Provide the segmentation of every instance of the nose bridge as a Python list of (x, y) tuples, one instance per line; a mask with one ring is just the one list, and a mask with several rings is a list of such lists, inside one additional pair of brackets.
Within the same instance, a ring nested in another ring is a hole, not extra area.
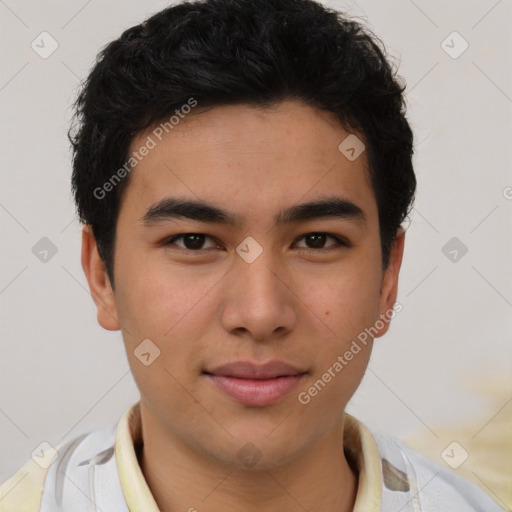
[(235, 275), (241, 286), (239, 292), (253, 301), (259, 302), (261, 300), (272, 301), (276, 295), (282, 295), (284, 290), (282, 289), (284, 285), (278, 277), (280, 266), (276, 256), (271, 248), (264, 248), (255, 246), (257, 242), (251, 240), (241, 243), (237, 251), (241, 259), (235, 263)]
[(224, 306), (222, 314), (225, 329), (232, 332), (237, 329), (250, 332), (255, 339), (263, 340), (271, 336), (273, 332), (292, 329), (296, 319), (295, 308), (292, 295), (285, 284), (284, 268), (280, 265), (277, 255), (270, 249), (259, 248), (259, 254), (255, 257), (257, 247), (249, 239), (247, 247), (242, 243), (237, 251), (245, 249), (235, 261), (231, 274), (231, 282), (224, 300)]

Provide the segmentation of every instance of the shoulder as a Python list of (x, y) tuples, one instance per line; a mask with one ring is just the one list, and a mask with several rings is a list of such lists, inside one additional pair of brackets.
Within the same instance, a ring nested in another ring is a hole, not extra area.
[[(503, 512), (504, 510), (483, 491), (478, 486), (449, 469), (444, 467), (409, 447), (396, 438), (380, 433), (372, 432), (382, 461), (383, 475), (383, 505), (387, 500), (396, 500), (397, 481), (407, 483), (400, 490), (409, 497), (411, 511), (432, 512), (454, 511), (463, 512)], [(384, 506), (383, 511), (389, 510)]]
[[(89, 471), (90, 467), (103, 464), (101, 477), (115, 486), (117, 471), (115, 464), (115, 443), (116, 435), (115, 426), (98, 429), (66, 441), (54, 448), (49, 445), (39, 453), (34, 453), (31, 459), (27, 462), (11, 477), (0, 486), (0, 512), (44, 512), (58, 510), (71, 510), (79, 512), (90, 506), (87, 496), (92, 492), (91, 483), (97, 486), (98, 474), (94, 474)], [(84, 502), (84, 507), (73, 505)]]

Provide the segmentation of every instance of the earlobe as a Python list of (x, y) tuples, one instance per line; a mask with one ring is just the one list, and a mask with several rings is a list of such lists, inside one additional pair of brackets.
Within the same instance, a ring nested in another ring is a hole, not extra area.
[(405, 240), (405, 231), (401, 226), (396, 231), (396, 236), (391, 246), (389, 264), (384, 273), (381, 289), (379, 308), (379, 316), (381, 320), (383, 319), (384, 326), (375, 337), (379, 337), (385, 334), (389, 328), (391, 313), (394, 317), (394, 306), (396, 302), (398, 287), (399, 273), (403, 257)]
[(99, 255), (95, 238), (92, 229), (91, 225), (85, 225), (82, 230), (82, 246), (81, 259), (82, 267), (86, 276), (91, 294), (97, 309), (97, 319), (99, 324), (106, 330), (119, 330), (120, 328), (114, 294), (111, 284), (106, 271), (104, 262)]

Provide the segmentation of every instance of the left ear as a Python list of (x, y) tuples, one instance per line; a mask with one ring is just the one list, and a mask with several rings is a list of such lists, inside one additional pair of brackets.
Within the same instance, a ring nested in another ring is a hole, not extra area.
[(396, 301), (398, 288), (398, 279), (404, 251), (405, 235), (405, 231), (401, 226), (396, 231), (396, 236), (391, 245), (389, 262), (388, 266), (384, 272), (381, 288), (379, 307), (379, 319), (375, 322), (379, 322), (379, 325), (384, 324), (382, 328), (378, 329), (378, 332), (375, 337), (379, 337), (385, 334), (389, 328), (390, 322), (390, 311), (394, 311), (393, 307)]

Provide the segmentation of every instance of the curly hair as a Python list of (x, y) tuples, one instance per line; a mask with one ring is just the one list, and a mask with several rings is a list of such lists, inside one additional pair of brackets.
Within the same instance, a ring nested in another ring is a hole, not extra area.
[(389, 265), (390, 249), (398, 228), (410, 211), (416, 188), (416, 180), (412, 164), (413, 135), (405, 115), (404, 84), (388, 60), (383, 43), (367, 28), (337, 11), (328, 8), (313, 0), (199, 0), (184, 2), (164, 9), (141, 23), (128, 29), (102, 49), (91, 72), (82, 85), (75, 106), (75, 115), (68, 135), (72, 145), (73, 159), (72, 188), (80, 221), (91, 226), (110, 281), (114, 284), (113, 261), (117, 218), (122, 194), (129, 180), (129, 172), (113, 191), (100, 197), (94, 192), (128, 161), (130, 146), (135, 136), (171, 115), (193, 97), (202, 107), (247, 103), (265, 108), (287, 99), (296, 99), (314, 107), (334, 113), (347, 131), (357, 131), (364, 136), (372, 186), (378, 207), (383, 269)]

